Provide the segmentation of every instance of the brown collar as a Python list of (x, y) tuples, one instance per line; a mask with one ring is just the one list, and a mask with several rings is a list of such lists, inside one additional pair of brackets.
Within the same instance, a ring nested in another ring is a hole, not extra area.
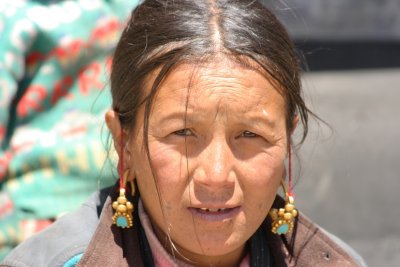
[[(336, 243), (326, 232), (312, 222), (305, 216), (301, 212), (296, 219), (294, 230), (290, 234), (283, 236), (279, 236), (267, 230), (267, 240), (273, 259), (274, 257), (275, 267), (284, 266), (296, 266), (300, 267), (304, 266), (317, 266), (321, 267), (330, 266), (339, 266), (344, 267), (359, 266), (355, 259), (343, 248)], [(278, 195), (273, 205), (275, 208), (284, 206), (284, 200)], [(269, 217), (266, 219), (267, 227), (272, 223)]]

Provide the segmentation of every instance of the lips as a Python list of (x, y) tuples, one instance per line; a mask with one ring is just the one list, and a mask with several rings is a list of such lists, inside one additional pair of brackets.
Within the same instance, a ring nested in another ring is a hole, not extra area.
[(216, 209), (208, 208), (200, 208), (198, 209), (202, 212), (214, 212), (212, 213), (218, 212), (222, 212), (230, 209), (228, 208), (220, 208)]
[(240, 206), (236, 206), (238, 207), (226, 208), (209, 208), (201, 207), (197, 208), (193, 207), (188, 208), (194, 217), (200, 220), (212, 222), (222, 222), (227, 220), (232, 219), (238, 214), (241, 209)]

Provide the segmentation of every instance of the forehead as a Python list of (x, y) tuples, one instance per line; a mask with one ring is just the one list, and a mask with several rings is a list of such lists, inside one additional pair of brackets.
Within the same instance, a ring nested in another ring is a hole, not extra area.
[[(245, 112), (253, 110), (263, 110), (264, 113), (266, 108), (284, 110), (285, 103), (281, 94), (266, 77), (259, 71), (253, 68), (247, 68), (235, 62), (225, 59), (214, 61), (210, 63), (198, 65), (190, 64), (181, 64), (170, 73), (161, 85), (154, 100), (154, 108), (161, 107), (165, 111), (183, 106), (189, 111), (192, 109), (198, 110), (207, 109), (211, 105), (218, 105), (219, 109), (235, 110), (238, 112)], [(149, 79), (149, 84), (151, 84), (157, 74), (153, 74)]]

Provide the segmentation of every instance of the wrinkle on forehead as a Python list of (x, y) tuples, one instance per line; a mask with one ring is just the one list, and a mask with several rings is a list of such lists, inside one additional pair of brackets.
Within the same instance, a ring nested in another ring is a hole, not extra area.
[[(259, 110), (261, 114), (267, 117), (270, 115), (265, 109), (266, 105), (284, 105), (284, 99), (281, 104), (272, 102), (268, 99), (276, 92), (280, 93), (269, 81), (264, 75), (252, 68), (245, 68), (237, 63), (225, 57), (219, 57), (218, 60), (196, 64), (181, 64), (174, 69), (166, 78), (162, 83), (153, 105), (158, 106), (165, 100), (171, 103), (171, 105), (179, 105), (181, 109), (185, 109), (189, 114), (193, 111), (200, 111), (210, 101), (215, 101), (216, 105), (216, 113), (211, 115), (215, 116), (227, 110), (242, 113)], [(151, 76), (156, 77), (158, 73)]]
[[(189, 110), (193, 107), (201, 107), (204, 103), (198, 102), (204, 99), (200, 96), (207, 96), (210, 100), (216, 100), (218, 109), (222, 111), (226, 108), (230, 110), (234, 109), (235, 111), (245, 113), (249, 111), (261, 108), (271, 104), (270, 98), (272, 94), (276, 93), (276, 89), (262, 76), (252, 70), (244, 69), (236, 65), (228, 66), (222, 69), (220, 65), (215, 66), (211, 65), (211, 67), (199, 69), (191, 84), (191, 89), (188, 108)], [(238, 75), (239, 72), (243, 74)]]

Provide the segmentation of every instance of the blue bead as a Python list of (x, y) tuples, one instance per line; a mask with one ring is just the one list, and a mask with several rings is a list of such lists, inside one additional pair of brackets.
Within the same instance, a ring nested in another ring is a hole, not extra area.
[(283, 224), (277, 228), (277, 233), (280, 234), (285, 234), (287, 233), (289, 229), (289, 225), (287, 224)]
[(128, 227), (128, 223), (127, 219), (123, 216), (118, 216), (118, 217), (116, 221), (117, 226), (120, 227), (124, 228)]

